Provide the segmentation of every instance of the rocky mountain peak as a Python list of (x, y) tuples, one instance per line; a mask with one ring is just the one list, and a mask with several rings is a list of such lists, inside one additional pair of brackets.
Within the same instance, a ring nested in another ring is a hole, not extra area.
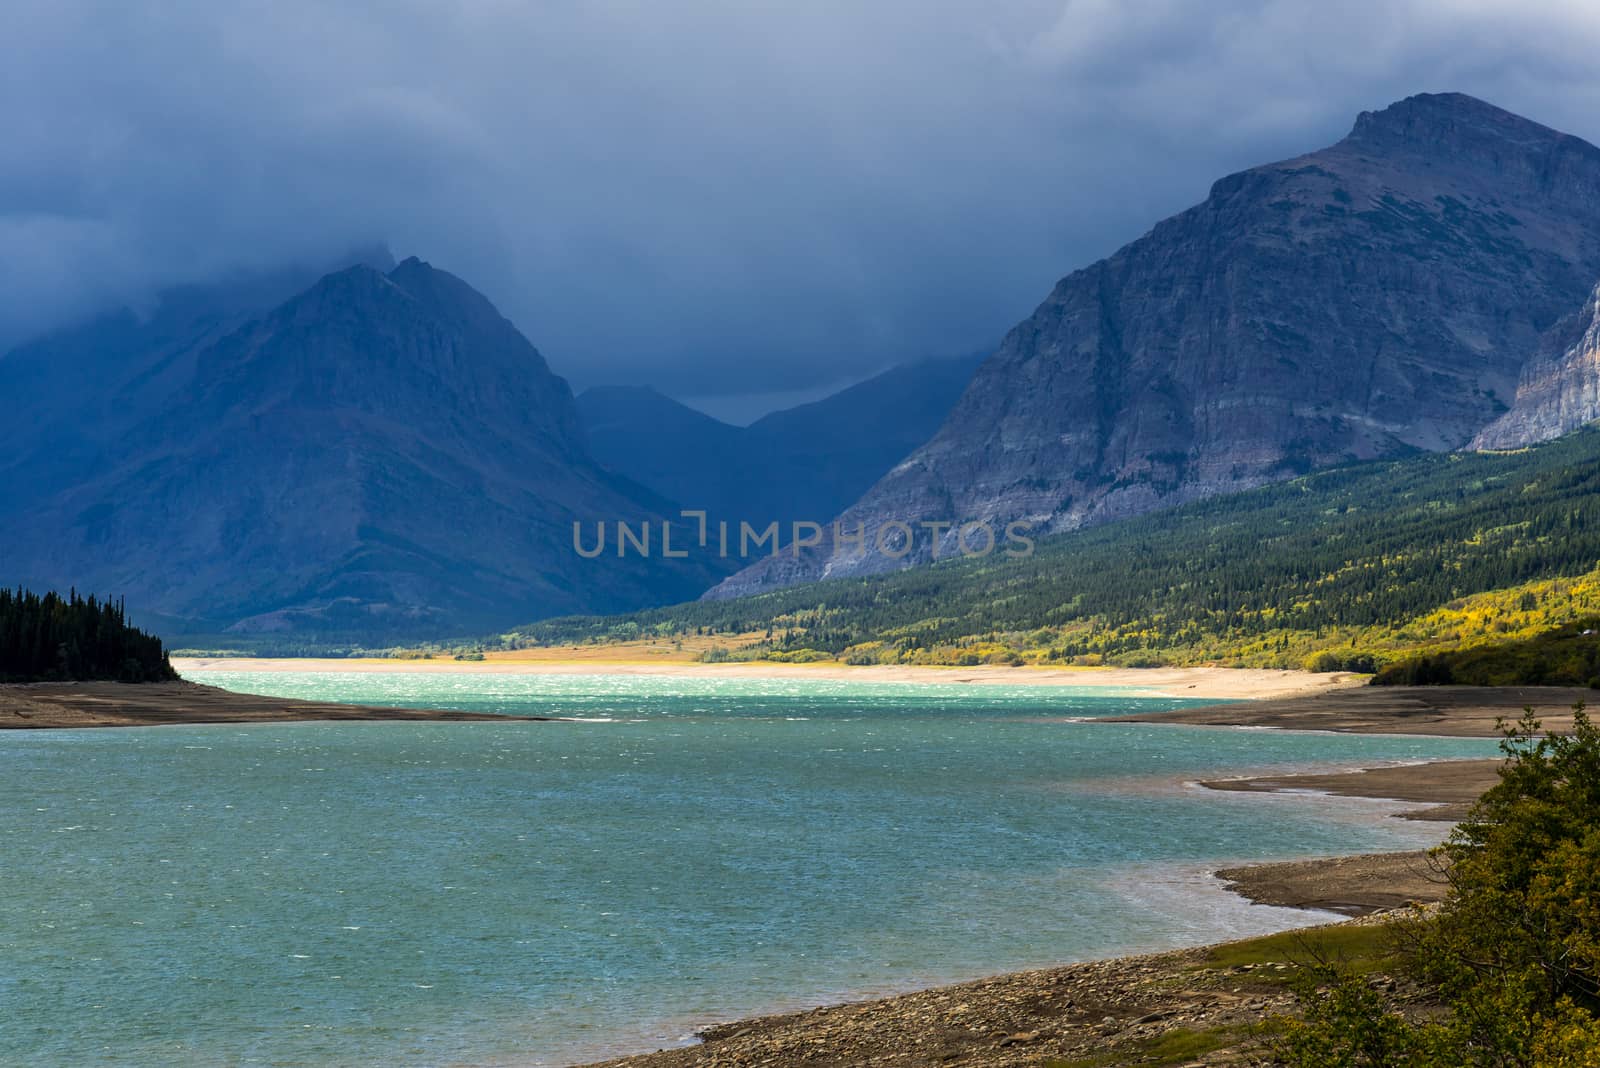
[(357, 263), (324, 275), (306, 290), (287, 301), (272, 313), (274, 317), (287, 319), (298, 315), (317, 314), (331, 306), (355, 308), (370, 302), (401, 299), (402, 296), (383, 271), (365, 263)]
[[(509, 320), (505, 319), (487, 297), (458, 277), (414, 256), (406, 259), (387, 275), (388, 279), (435, 314), (466, 330), (508, 338), (513, 335), (521, 337)], [(542, 369), (546, 367), (543, 360), (535, 350), (534, 355)]]
[(385, 274), (368, 264), (355, 264), (322, 277), (308, 289), (203, 353), (194, 389), (228, 410), (286, 404), (368, 413), (390, 419), (434, 421), (441, 410), (473, 411), (484, 424), (507, 427), (571, 456), (582, 436), (568, 383), (551, 372), (544, 358), (484, 296), (455, 276), (412, 257)]
[(1401, 143), (1430, 150), (1445, 145), (1463, 146), (1498, 142), (1528, 146), (1574, 140), (1567, 135), (1466, 94), (1451, 92), (1419, 94), (1406, 98), (1380, 110), (1360, 113), (1346, 141), (1353, 144), (1390, 147)]

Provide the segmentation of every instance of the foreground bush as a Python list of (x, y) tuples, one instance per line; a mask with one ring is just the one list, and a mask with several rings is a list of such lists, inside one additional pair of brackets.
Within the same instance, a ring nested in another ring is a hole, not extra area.
[(1437, 915), (1398, 922), (1393, 932), (1418, 988), (1417, 998), (1406, 1005), (1339, 962), (1321, 961), (1313, 969), (1302, 999), (1308, 1007), (1303, 1020), (1289, 1023), (1276, 1046), (1277, 1057), (1294, 1068), (1355, 1068), (1359, 1066), (1594, 1068), (1600, 1065), (1600, 735), (1579, 704), (1571, 736), (1542, 737), (1531, 712), (1504, 733), (1502, 778), (1440, 849), (1448, 863), (1449, 892)]

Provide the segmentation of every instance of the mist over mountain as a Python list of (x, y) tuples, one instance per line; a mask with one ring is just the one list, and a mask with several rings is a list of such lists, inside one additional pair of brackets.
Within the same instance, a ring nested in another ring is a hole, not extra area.
[[(1034, 536), (1078, 529), (1355, 460), (1473, 447), (1511, 448), (1562, 434), (1600, 416), (1596, 296), (1600, 270), (1600, 148), (1463, 95), (1420, 95), (1363, 115), (1335, 146), (1223, 178), (1204, 202), (1068, 278), (987, 357), (904, 365), (825, 399), (734, 428), (643, 386), (592, 389), (578, 399), (519, 331), (465, 281), (413, 258), (396, 266), (384, 251), (349, 255), (330, 273), (298, 267), (168, 292), (148, 308), (121, 311), (42, 337), (0, 358), (0, 390), (17, 399), (14, 418), (0, 426), (0, 540), (6, 581), (118, 592), (168, 634), (434, 635), (486, 630), (557, 614), (624, 611), (708, 594), (727, 597), (824, 577), (873, 574), (959, 552), (955, 528), (930, 538), (922, 523), (1026, 524)], [(572, 523), (660, 520), (684, 508), (751, 525), (838, 522), (866, 532), (867, 553), (785, 552), (726, 577), (736, 561), (575, 553)], [(903, 559), (874, 551), (878, 535), (900, 524), (918, 534)]]
[(121, 450), (121, 436), (148, 415), (163, 408), (193, 380), (198, 352), (309, 286), (328, 271), (363, 263), (387, 272), (395, 263), (387, 248), (355, 251), (331, 264), (286, 266), (270, 271), (248, 273), (211, 285), (178, 287), (161, 293), (150, 307), (117, 309), (43, 335), (0, 356), (0, 395), (15, 399), (5, 419), (0, 421), (0, 516), (46, 490), (89, 475)]
[[(1166, 221), (1110, 257), (1066, 277), (984, 364), (938, 433), (842, 515), (844, 529), (866, 528), (869, 551), (764, 560), (724, 582), (712, 595), (731, 596), (818, 577), (879, 572), (930, 559), (935, 539), (924, 535), (902, 560), (871, 548), (878, 532), (895, 522), (1027, 522), (1038, 533), (1064, 531), (1281, 479), (1344, 461), (1460, 448), (1511, 406), (1525, 365), (1548, 346), (1542, 335), (1581, 307), (1600, 277), (1600, 148), (1465, 95), (1427, 93), (1360, 116), (1349, 136), (1329, 148), (1218, 180), (1205, 202)], [(955, 532), (948, 530), (938, 547), (953, 556)]]
[(667, 503), (595, 464), (587, 455), (570, 389), (513, 326), (463, 281), (412, 258), (389, 271), (363, 262), (328, 275), (237, 327), (250, 302), (210, 293), (185, 312), (180, 301), (143, 323), (119, 317), (54, 340), (11, 371), (22, 386), (67, 403), (32, 429), (37, 441), (66, 443), (61, 453), (32, 449), (24, 478), (7, 477), (9, 504), (0, 520), (8, 581), (119, 591), (168, 633), (451, 634), (607, 604), (619, 609), (693, 596), (711, 580), (709, 571), (677, 561), (577, 557), (572, 548), (572, 521), (645, 521)]

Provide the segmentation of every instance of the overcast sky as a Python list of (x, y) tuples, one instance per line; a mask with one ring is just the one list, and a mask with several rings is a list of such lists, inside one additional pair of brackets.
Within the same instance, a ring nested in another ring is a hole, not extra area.
[(795, 0), (258, 0), (0, 0), (0, 346), (101, 305), (235, 269), (323, 257), (374, 238), (461, 275), (489, 295), (575, 385), (640, 382), (736, 411), (745, 395), (804, 394), (902, 360), (989, 348), (1064, 275), (1136, 237), (1158, 219), (1199, 200), (1221, 174), (1337, 141), (1357, 114), (1419, 91), (1462, 90), (1600, 142), (1600, 5), (1590, 0)]

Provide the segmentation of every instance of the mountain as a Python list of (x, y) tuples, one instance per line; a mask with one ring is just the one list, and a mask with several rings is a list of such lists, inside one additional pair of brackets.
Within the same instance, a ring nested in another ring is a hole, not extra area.
[(590, 388), (577, 396), (577, 407), (589, 450), (598, 462), (686, 508), (702, 508), (712, 516), (743, 515), (741, 489), (748, 475), (738, 452), (744, 430), (708, 416), (648, 387), (610, 386)]
[(0, 395), (25, 400), (11, 406), (0, 426), (0, 515), (72, 480), (87, 477), (120, 447), (120, 438), (141, 420), (165, 407), (191, 381), (198, 352), (309, 286), (329, 271), (363, 263), (387, 271), (395, 266), (388, 249), (359, 250), (320, 268), (296, 265), (242, 274), (216, 283), (179, 286), (157, 294), (147, 309), (119, 308), (54, 331), (0, 356)]
[(619, 617), (556, 619), (523, 630), (528, 639), (556, 644), (640, 633), (722, 635), (725, 657), (803, 660), (834, 657), (854, 663), (1181, 663), (1367, 671), (1395, 657), (1528, 637), (1600, 612), (1600, 428), (1590, 428), (1524, 451), (1426, 454), (1342, 466), (1284, 482), (1041, 539), (1030, 553), (944, 561), (891, 574), (838, 578), (735, 599), (698, 601)]
[[(1070, 530), (1355, 460), (1460, 448), (1511, 404), (1523, 365), (1539, 348), (1541, 335), (1580, 306), (1600, 275), (1600, 149), (1465, 95), (1420, 95), (1358, 118), (1349, 136), (1328, 149), (1222, 178), (1203, 203), (1163, 222), (1110, 257), (1067, 276), (983, 365), (939, 431), (842, 515), (843, 530), (866, 529), (869, 549), (764, 560), (725, 581), (710, 596), (731, 596), (826, 576), (874, 573), (929, 559), (936, 539), (921, 536), (902, 560), (871, 548), (882, 531), (892, 551), (900, 544), (892, 523), (1024, 521), (1037, 533)], [(943, 556), (957, 552), (954, 530), (936, 541)]]
[[(595, 464), (586, 452), (571, 391), (527, 340), (482, 296), (453, 276), (412, 258), (387, 273), (363, 263), (334, 273), (220, 339), (173, 345), (186, 364), (162, 405), (119, 433), (115, 449), (84, 478), (75, 466), (54, 474), (55, 490), (0, 519), (7, 580), (116, 591), (135, 601), (167, 633), (436, 634), (497, 627), (516, 620), (607, 605), (619, 609), (697, 593), (711, 576), (691, 563), (634, 557), (582, 559), (573, 551), (573, 521), (647, 520), (666, 503)], [(122, 369), (118, 387), (90, 407), (114, 410), (164, 363), (159, 354), (151, 366)]]
[(1600, 287), (1596, 288), (1585, 308), (1563, 320), (1547, 334), (1536, 357), (1524, 367), (1512, 408), (1473, 438), (1473, 449), (1512, 449), (1558, 437), (1588, 423), (1600, 420)]
[(828, 522), (935, 432), (962, 392), (979, 360), (975, 357), (922, 361), (896, 367), (816, 402), (769, 414), (745, 429), (720, 422), (646, 387), (598, 387), (579, 395), (578, 403), (591, 451), (600, 462), (687, 508), (704, 509), (714, 522), (718, 517), (762, 527), (775, 520), (786, 530), (795, 521)]

